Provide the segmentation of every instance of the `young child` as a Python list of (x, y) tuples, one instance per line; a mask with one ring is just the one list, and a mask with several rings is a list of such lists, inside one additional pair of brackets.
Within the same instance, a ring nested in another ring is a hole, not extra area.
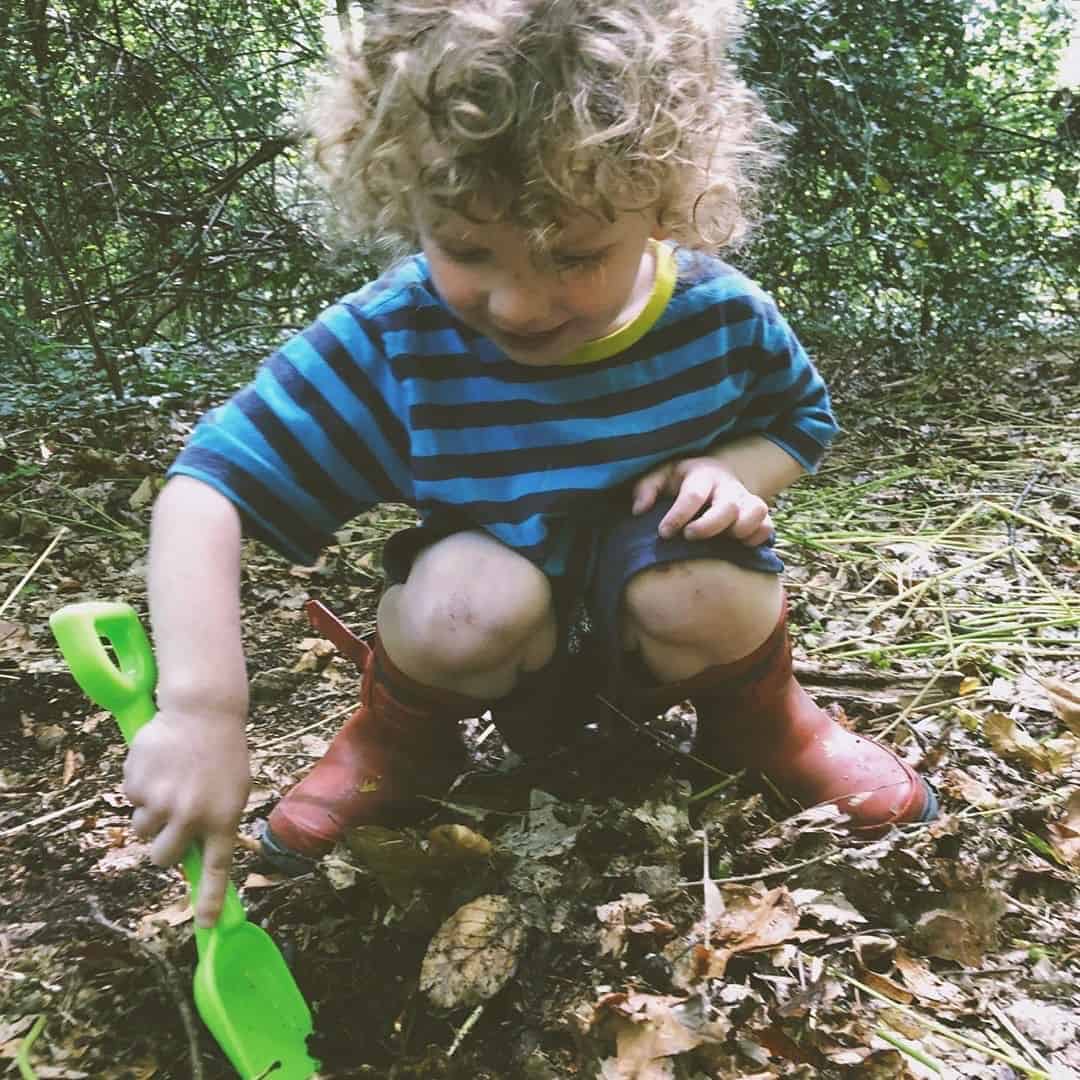
[(457, 722), (490, 708), (509, 745), (527, 755), (549, 751), (575, 722), (565, 659), (573, 612), (583, 601), (623, 708), (656, 712), (689, 697), (699, 717), (695, 755), (728, 768), (758, 769), (800, 803), (838, 802), (859, 829), (928, 820), (937, 812), (931, 789), (889, 749), (838, 726), (794, 681), (768, 501), (818, 462), (836, 430), (825, 385), (768, 296), (712, 253), (743, 234), (758, 165), (768, 159), (765, 116), (724, 55), (732, 13), (724, 0), (388, 0), (366, 16), (362, 43), (343, 58), (317, 98), (314, 123), (320, 160), (349, 222), (415, 253), (329, 309), (267, 361), (251, 385), (205, 418), (178, 459), (153, 513), (149, 590), (159, 664), (158, 715), (134, 742), (125, 773), (136, 829), (160, 864), (174, 863), (191, 840), (203, 842), (206, 869), (196, 917), (210, 924), (219, 910), (250, 775), (245, 739), (247, 696), (238, 595), (241, 533), (261, 538), (296, 562), (311, 563), (350, 517), (385, 500), (416, 506), (423, 523), (390, 539), (383, 556), (388, 580), (362, 679), (361, 703), (313, 771), (275, 807), (264, 842), (270, 856), (317, 858), (352, 824), (398, 822), (444, 791), (464, 765)]

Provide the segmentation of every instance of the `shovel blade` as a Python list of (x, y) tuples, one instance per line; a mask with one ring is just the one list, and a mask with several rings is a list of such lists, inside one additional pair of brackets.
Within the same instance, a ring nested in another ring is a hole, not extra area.
[(243, 1080), (305, 1080), (317, 1070), (317, 1064), (306, 1051), (305, 1038), (312, 1032), (311, 1014), (277, 946), (265, 931), (248, 921), (226, 928), (216, 927), (210, 932), (201, 951), (194, 982), (194, 995), (199, 1014)]

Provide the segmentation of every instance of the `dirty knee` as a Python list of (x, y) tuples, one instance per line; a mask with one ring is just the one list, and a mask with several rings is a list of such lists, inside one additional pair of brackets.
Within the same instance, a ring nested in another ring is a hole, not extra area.
[(634, 576), (627, 585), (624, 596), (622, 630), (624, 647), (650, 650), (649, 646), (690, 647), (705, 663), (723, 663), (752, 651), (775, 627), (782, 605), (782, 587), (777, 576), (744, 569), (722, 559), (699, 559), (654, 566)]
[[(540, 570), (517, 555), (492, 547), (492, 542), (458, 545), (458, 550), (445, 550), (447, 558), (428, 560), (402, 585), (397, 605), (402, 627), (414, 648), (431, 666), (447, 672), (490, 670), (522, 658), (526, 667), (533, 667), (531, 652), (554, 649), (555, 623), (550, 583)], [(461, 555), (472, 556), (463, 563)]]

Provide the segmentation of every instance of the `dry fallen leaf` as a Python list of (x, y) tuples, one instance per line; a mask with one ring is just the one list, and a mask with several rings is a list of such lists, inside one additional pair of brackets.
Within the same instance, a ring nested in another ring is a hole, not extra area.
[(467, 862), (486, 859), (491, 855), (493, 849), (490, 840), (466, 826), (459, 824), (445, 824), (436, 826), (427, 833), (429, 852), (435, 858), (455, 862)]
[(421, 967), (419, 987), (436, 1006), (449, 1009), (476, 1005), (491, 998), (501, 990), (514, 974), (526, 939), (526, 929), (518, 911), (506, 896), (484, 895), (462, 906), (440, 928), (431, 941)]
[(304, 638), (299, 645), (304, 650), (299, 659), (290, 670), (294, 672), (305, 672), (316, 671), (326, 666), (329, 660), (337, 654), (337, 648), (330, 642), (321, 638)]
[(992, 712), (983, 719), (982, 726), (984, 733), (996, 752), (1006, 759), (1019, 761), (1041, 772), (1057, 773), (1069, 768), (1080, 752), (1080, 740), (1070, 734), (1038, 742), (1013, 719), (999, 712)]
[(970, 805), (978, 809), (989, 809), (998, 805), (999, 800), (990, 790), (969, 774), (958, 768), (953, 768), (946, 772), (942, 786), (946, 793), (958, 796)]
[(792, 898), (800, 913), (813, 917), (821, 923), (842, 927), (852, 926), (868, 922), (866, 918), (840, 893), (827, 893), (821, 890), (808, 888), (802, 888), (792, 891)]
[(1080, 788), (1072, 792), (1066, 804), (1062, 818), (1048, 826), (1048, 832), (1053, 848), (1063, 863), (1080, 868)]
[(929, 911), (923, 914), (914, 927), (913, 939), (920, 952), (972, 966), (977, 965), (988, 950), (996, 944), (998, 923), (1008, 907), (1004, 895), (997, 889), (981, 888), (953, 894), (949, 897), (950, 906)]
[(174, 927), (185, 923), (193, 919), (193, 910), (190, 903), (189, 896), (185, 895), (161, 909), (147, 914), (142, 917), (136, 930), (136, 936), (141, 939), (149, 938), (158, 934), (163, 927)]
[(724, 904), (722, 912), (712, 920), (711, 926), (704, 921), (698, 923), (687, 936), (695, 945), (688, 949), (686, 938), (671, 943), (664, 951), (674, 966), (672, 981), (677, 988), (690, 989), (702, 980), (723, 977), (731, 957), (742, 952), (770, 948), (790, 940), (806, 940), (828, 936), (816, 931), (797, 929), (800, 916), (794, 900), (785, 885), (769, 890), (760, 882), (749, 885), (728, 883), (720, 889)]
[(891, 1000), (906, 1005), (910, 1004), (914, 999), (915, 995), (908, 989), (887, 976), (871, 969), (863, 969), (860, 973), (860, 979), (877, 992)]
[(1080, 683), (1066, 681), (1059, 678), (1046, 678), (1039, 680), (1049, 696), (1054, 711), (1062, 720), (1073, 734), (1080, 736)]
[(643, 913), (652, 899), (645, 893), (628, 893), (622, 895), (620, 899), (596, 907), (596, 915), (602, 926), (600, 937), (600, 956), (610, 955), (618, 957), (625, 951), (630, 921)]
[(614, 1032), (617, 1055), (602, 1062), (599, 1080), (667, 1080), (675, 1075), (672, 1058), (707, 1043), (720, 1043), (726, 1038), (732, 1024), (724, 1016), (702, 1016), (700, 999), (636, 993), (616, 993), (607, 995), (597, 1003), (594, 1014), (594, 1023)]
[(955, 985), (934, 975), (927, 964), (905, 952), (902, 948), (898, 948), (894, 961), (896, 968), (902, 977), (905, 984), (921, 1002), (941, 1004), (958, 1002), (964, 996), (962, 991)]
[(438, 868), (411, 833), (374, 825), (354, 827), (346, 832), (344, 840), (350, 852), (366, 866), (379, 885), (395, 903), (404, 908), (408, 907), (416, 891), (423, 888), (438, 875)]

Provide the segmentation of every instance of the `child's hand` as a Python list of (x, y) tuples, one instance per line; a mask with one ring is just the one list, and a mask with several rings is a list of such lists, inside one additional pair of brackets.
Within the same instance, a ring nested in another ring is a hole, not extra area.
[(702, 456), (667, 463), (644, 474), (633, 486), (632, 514), (638, 515), (650, 509), (662, 493), (674, 496), (674, 503), (659, 524), (659, 535), (668, 539), (681, 531), (687, 540), (707, 539), (725, 533), (749, 546), (756, 546), (767, 541), (774, 530), (767, 503), (749, 491), (724, 464), (714, 457)]
[(131, 822), (136, 835), (150, 843), (151, 859), (160, 866), (176, 865), (192, 842), (202, 842), (203, 870), (194, 917), (200, 926), (214, 925), (220, 911), (228, 881), (237, 828), (247, 799), (250, 777), (244, 717), (207, 712), (196, 715), (161, 711), (134, 739), (124, 768), (124, 792), (136, 809)]

